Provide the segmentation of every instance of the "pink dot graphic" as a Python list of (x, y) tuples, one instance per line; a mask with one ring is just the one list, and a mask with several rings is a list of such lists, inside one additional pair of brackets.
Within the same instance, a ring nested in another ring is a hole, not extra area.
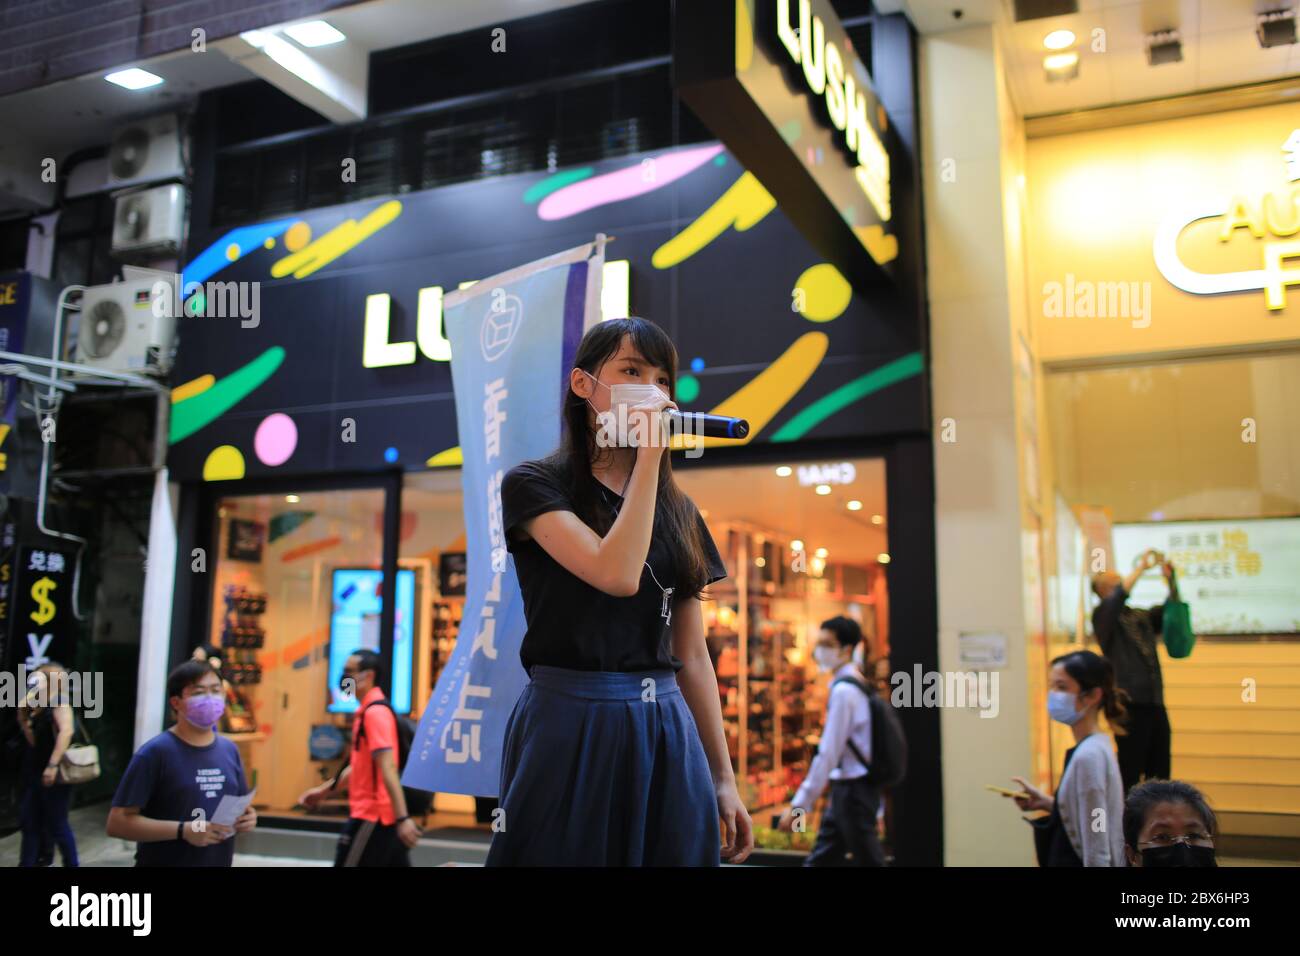
[(257, 457), (263, 464), (273, 467), (283, 464), (293, 453), (296, 448), (298, 437), (296, 425), (288, 415), (281, 413), (274, 413), (263, 420), (257, 428), (254, 439), (254, 447)]

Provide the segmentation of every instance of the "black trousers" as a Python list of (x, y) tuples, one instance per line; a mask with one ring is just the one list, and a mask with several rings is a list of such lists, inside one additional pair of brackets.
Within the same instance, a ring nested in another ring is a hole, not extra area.
[(877, 814), (880, 804), (880, 792), (863, 777), (846, 781), (831, 781), (829, 806), (823, 816), (815, 845), (802, 865), (811, 867), (820, 866), (884, 866), (884, 853), (877, 836)]
[(407, 867), (411, 865), (408, 848), (398, 838), (396, 825), (384, 825), (375, 821), (353, 818), (349, 818), (338, 844), (335, 862), (335, 867)]
[(1128, 718), (1125, 724), (1126, 734), (1116, 735), (1117, 755), (1125, 794), (1144, 777), (1148, 779), (1169, 779), (1171, 774), (1171, 730), (1166, 709), (1163, 705), (1129, 703)]

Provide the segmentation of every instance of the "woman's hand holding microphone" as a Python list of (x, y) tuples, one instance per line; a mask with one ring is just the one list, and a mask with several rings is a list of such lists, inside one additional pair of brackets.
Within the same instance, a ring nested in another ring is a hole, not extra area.
[(665, 410), (677, 410), (677, 404), (661, 393), (661, 397), (645, 399), (637, 404), (626, 408), (628, 434), (630, 443), (636, 446), (638, 459), (645, 457), (652, 457), (657, 460), (670, 441)]

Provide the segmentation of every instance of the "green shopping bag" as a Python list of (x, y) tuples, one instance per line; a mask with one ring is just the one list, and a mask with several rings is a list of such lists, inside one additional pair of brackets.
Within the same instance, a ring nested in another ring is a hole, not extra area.
[(1190, 607), (1186, 602), (1170, 598), (1164, 605), (1162, 621), (1162, 634), (1167, 651), (1172, 658), (1184, 658), (1189, 656), (1192, 651), (1195, 639), (1191, 624)]

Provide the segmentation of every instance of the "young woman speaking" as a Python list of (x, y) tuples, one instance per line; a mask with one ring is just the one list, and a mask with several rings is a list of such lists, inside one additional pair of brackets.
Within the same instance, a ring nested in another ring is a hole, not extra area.
[(528, 623), (520, 658), (530, 677), (506, 725), (499, 796), (504, 828), (494, 834), (486, 865), (707, 866), (743, 861), (753, 849), (752, 825), (739, 797), (725, 739), (716, 680), (706, 646), (700, 597), (705, 587), (727, 573), (699, 511), (674, 482), (661, 423), (664, 408), (672, 408), (678, 355), (667, 334), (648, 320), (630, 318), (600, 322), (580, 342), (564, 396), (562, 444), (546, 459), (524, 462), (507, 473), (500, 490), (507, 549), (514, 555)]

